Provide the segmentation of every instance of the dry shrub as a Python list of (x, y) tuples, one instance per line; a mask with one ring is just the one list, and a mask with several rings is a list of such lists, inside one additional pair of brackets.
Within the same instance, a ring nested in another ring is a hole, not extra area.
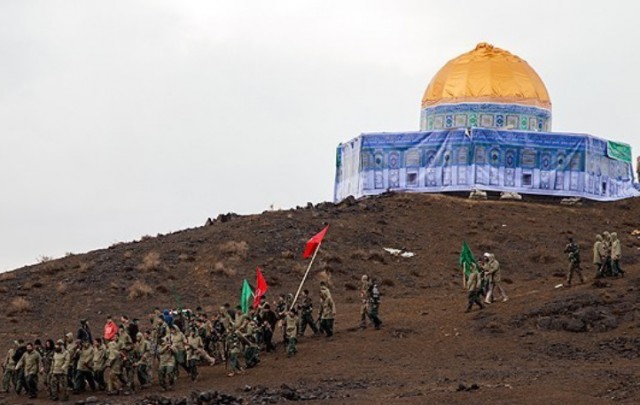
[(109, 288), (114, 292), (120, 290), (120, 286), (115, 282), (111, 282), (109, 285)]
[(195, 261), (195, 257), (187, 253), (181, 253), (178, 257), (179, 260), (183, 262), (193, 262)]
[(93, 263), (82, 262), (79, 264), (79, 268), (78, 271), (82, 273), (84, 273), (88, 272), (93, 264)]
[(131, 250), (128, 250), (124, 252), (123, 256), (125, 259), (129, 259), (133, 257), (134, 254), (133, 253)]
[(0, 293), (3, 294), (8, 292), (8, 288), (3, 286), (4, 287), (0, 287)]
[(140, 240), (143, 241), (149, 240), (153, 238), (151, 235), (145, 235), (143, 236), (142, 236)]
[(229, 241), (220, 245), (219, 249), (222, 254), (235, 257), (242, 258), (246, 257), (248, 250), (248, 246), (247, 242), (243, 241), (238, 242), (234, 241)]
[(0, 274), (0, 281), (5, 281), (12, 280), (16, 279), (17, 276), (15, 272), (7, 272)]
[(129, 288), (129, 293), (128, 295), (129, 299), (135, 299), (140, 298), (147, 297), (151, 296), (153, 291), (152, 287), (140, 280), (136, 280)]
[(34, 282), (33, 282), (31, 286), (33, 288), (41, 288), (45, 285), (42, 282), (38, 281)]
[(138, 267), (139, 270), (145, 272), (156, 271), (160, 269), (161, 262), (159, 253), (152, 251), (147, 254), (144, 258), (142, 263)]
[(50, 262), (45, 262), (44, 266), (40, 269), (41, 272), (47, 275), (52, 275), (60, 271), (64, 270), (63, 266), (54, 262), (48, 263)]
[(23, 313), (27, 313), (31, 311), (31, 304), (26, 298), (22, 297), (17, 297), (11, 301), (10, 306), (8, 311), (8, 315), (13, 315)]
[(547, 250), (541, 246), (537, 246), (529, 255), (529, 260), (534, 263), (546, 264), (553, 261), (553, 257), (549, 255)]
[(286, 250), (281, 252), (281, 258), (286, 259), (294, 259), (295, 257), (294, 253), (288, 250)]
[(55, 288), (55, 289), (58, 294), (65, 295), (67, 291), (68, 287), (68, 286), (66, 283), (62, 282), (58, 282)]
[(228, 277), (232, 277), (236, 275), (237, 271), (234, 269), (230, 267), (225, 266), (225, 264), (221, 261), (219, 261), (215, 263), (213, 268), (212, 273), (217, 274), (224, 275)]
[(43, 255), (39, 255), (37, 259), (38, 263), (46, 263), (51, 261), (55, 259), (54, 258), (50, 256)]

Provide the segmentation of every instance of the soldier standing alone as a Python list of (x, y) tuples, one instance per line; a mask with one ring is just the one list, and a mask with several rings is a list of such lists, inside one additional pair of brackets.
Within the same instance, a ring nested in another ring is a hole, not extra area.
[(570, 286), (574, 273), (576, 273), (581, 283), (585, 283), (582, 274), (582, 270), (580, 264), (580, 251), (578, 246), (573, 240), (573, 238), (569, 237), (569, 242), (565, 248), (564, 253), (568, 253), (569, 265), (566, 282), (567, 286)]

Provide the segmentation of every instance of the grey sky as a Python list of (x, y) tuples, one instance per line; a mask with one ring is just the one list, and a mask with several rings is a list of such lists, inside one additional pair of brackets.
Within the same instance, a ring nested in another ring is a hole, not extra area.
[(342, 1), (0, 1), (0, 272), (34, 262), (39, 255), (58, 256), (106, 247), (115, 242), (202, 225), (206, 218), (225, 212), (258, 213), (273, 205), (284, 208), (332, 199), (336, 145), (363, 132), (418, 130), (421, 97), (432, 76), (447, 61), (485, 41), (508, 50), (527, 60), (545, 81), (553, 103), (553, 130), (583, 132), (630, 143), (636, 154), (640, 152), (640, 139), (635, 133), (640, 86), (639, 27), (635, 19), (640, 7), (628, 1)]

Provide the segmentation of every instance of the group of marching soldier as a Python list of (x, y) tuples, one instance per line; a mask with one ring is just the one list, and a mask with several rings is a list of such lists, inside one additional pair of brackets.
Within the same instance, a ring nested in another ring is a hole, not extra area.
[[(493, 293), (498, 290), (505, 302), (508, 298), (501, 284), (500, 267), (494, 255), (490, 253), (485, 253), (479, 262), (470, 264), (470, 270), (464, 281), (468, 294), (468, 303), (466, 311), (469, 312), (475, 303), (482, 309), (484, 307), (482, 297), (485, 296), (484, 303), (492, 302)], [(621, 243), (616, 232), (597, 234), (593, 246), (593, 262), (595, 269), (595, 278), (624, 276), (625, 271), (619, 266), (622, 255)], [(569, 264), (565, 281), (561, 286), (570, 287), (575, 274), (582, 284), (584, 280), (582, 273), (579, 245), (570, 236), (564, 251), (568, 256)]]
[[(595, 278), (612, 277), (624, 276), (624, 271), (620, 266), (620, 260), (622, 256), (622, 252), (621, 243), (616, 232), (610, 233), (606, 231), (601, 234), (597, 234), (593, 246), (593, 262), (595, 270)], [(584, 283), (580, 261), (580, 250), (578, 245), (574, 241), (570, 236), (569, 242), (563, 251), (568, 254), (569, 264), (566, 280), (564, 286), (570, 286), (572, 281), (573, 275), (577, 275), (581, 283)]]
[[(330, 290), (325, 282), (320, 282), (320, 307), (314, 320), (313, 299), (305, 289), (294, 305), (292, 294), (280, 295), (275, 302), (269, 303), (263, 297), (255, 307), (243, 312), (240, 306), (234, 308), (227, 304), (220, 307), (215, 315), (207, 315), (200, 307), (195, 310), (161, 310), (157, 307), (149, 317), (149, 327), (141, 330), (139, 320), (122, 316), (118, 321), (109, 316), (104, 326), (102, 337), (93, 337), (87, 320), (81, 320), (77, 334), (66, 333), (62, 340), (47, 339), (43, 346), (39, 340), (31, 344), (16, 339), (3, 361), (3, 392), (9, 392), (12, 387), (19, 396), (24, 390), (32, 399), (38, 395), (39, 375), (52, 400), (68, 400), (69, 392), (82, 393), (89, 387), (93, 391), (106, 391), (110, 394), (128, 393), (152, 385), (152, 370), (157, 370), (157, 383), (165, 390), (172, 389), (182, 369), (194, 382), (198, 377), (198, 364), (226, 364), (227, 376), (233, 376), (259, 364), (261, 351), (275, 352), (274, 335), (281, 330), (283, 346), (288, 356), (296, 355), (298, 338), (304, 334), (308, 326), (317, 335), (332, 336), (336, 309)], [(365, 295), (370, 298), (368, 314), (377, 329), (381, 323), (378, 316), (379, 296), (377, 284), (367, 282)]]

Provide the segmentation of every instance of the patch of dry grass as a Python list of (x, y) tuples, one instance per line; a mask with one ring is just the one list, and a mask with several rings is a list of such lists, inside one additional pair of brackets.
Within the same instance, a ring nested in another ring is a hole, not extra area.
[(13, 315), (23, 313), (27, 313), (31, 311), (31, 304), (26, 298), (22, 297), (17, 297), (10, 302), (8, 311), (8, 315)]
[(60, 281), (62, 282), (58, 282), (55, 288), (56, 292), (61, 295), (65, 295), (67, 292), (68, 287), (67, 283)]
[(153, 291), (152, 287), (140, 280), (136, 280), (129, 288), (129, 293), (128, 295), (129, 299), (136, 299), (140, 298), (152, 296)]
[(213, 274), (217, 274), (224, 275), (228, 277), (236, 276), (237, 272), (235, 269), (225, 265), (222, 261), (217, 261), (214, 265), (212, 272)]
[(160, 270), (161, 262), (159, 253), (154, 251), (150, 251), (144, 258), (142, 264), (138, 265), (138, 269), (143, 272), (147, 272)]
[(16, 272), (7, 272), (0, 274), (0, 281), (7, 281), (16, 279), (17, 275), (16, 276)]
[(229, 241), (220, 245), (219, 249), (222, 254), (228, 256), (240, 258), (245, 258), (248, 252), (249, 248), (247, 242), (243, 241), (238, 242), (236, 241)]

